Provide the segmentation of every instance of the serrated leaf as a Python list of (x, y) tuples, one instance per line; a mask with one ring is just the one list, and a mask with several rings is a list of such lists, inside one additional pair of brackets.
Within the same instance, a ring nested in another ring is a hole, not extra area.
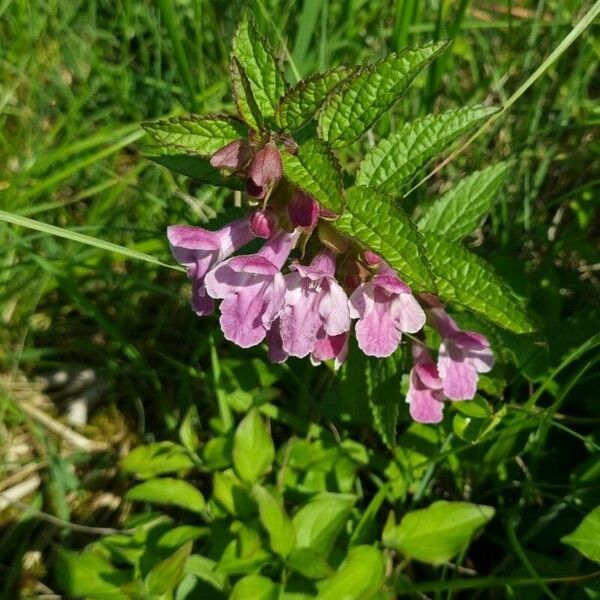
[(346, 558), (332, 577), (324, 582), (317, 596), (317, 600), (361, 600), (372, 597), (382, 586), (385, 580), (386, 562), (382, 553), (376, 547), (363, 545), (351, 548)]
[(232, 454), (234, 467), (238, 475), (242, 480), (252, 483), (256, 481), (270, 470), (275, 454), (274, 446), (264, 421), (257, 409), (253, 407), (239, 424), (235, 431)]
[(282, 153), (282, 158), (285, 176), (293, 183), (314, 198), (324, 207), (338, 214), (342, 212), (344, 203), (342, 192), (341, 173), (336, 158), (323, 142), (317, 139), (313, 139), (299, 147), (296, 155), (285, 152)]
[(497, 324), (518, 334), (533, 332), (534, 328), (528, 319), (523, 308), (506, 284), (496, 275), (491, 266), (458, 243), (450, 242), (435, 234), (424, 232), (425, 247), (432, 270), (435, 274), (438, 294), (445, 301), (458, 303), (476, 312)]
[(247, 137), (248, 129), (244, 123), (232, 117), (217, 115), (197, 116), (199, 115), (190, 114), (165, 120), (142, 124), (144, 128), (153, 138), (157, 144), (178, 150), (182, 152), (205, 157), (209, 157), (217, 151), (234, 140)]
[(387, 261), (391, 267), (399, 271), (407, 283), (415, 285), (417, 289), (424, 289), (431, 292), (436, 291), (427, 260), (422, 238), (416, 227), (388, 196), (371, 189), (360, 187), (353, 187), (347, 191), (345, 213), (334, 223), (339, 230), (363, 243)]
[(250, 83), (243, 69), (236, 58), (232, 56), (230, 62), (230, 76), (232, 91), (232, 96), (240, 118), (245, 122), (253, 129), (257, 130), (262, 126), (263, 120), (261, 112), (254, 97)]
[(359, 167), (356, 178), (356, 185), (374, 187), (386, 192), (398, 193), (427, 161), (442, 151), (476, 123), (496, 111), (496, 109), (475, 106), (446, 111), (438, 115), (428, 115), (405, 124), (396, 132), (381, 141), (368, 152)]
[(385, 444), (392, 450), (395, 446), (396, 429), (399, 411), (400, 393), (400, 383), (402, 372), (398, 367), (396, 357), (392, 356), (384, 359), (376, 359), (368, 358), (365, 362), (366, 369), (365, 376), (367, 387), (367, 398), (373, 421), (373, 426)]
[(264, 487), (257, 485), (253, 487), (252, 493), (258, 505), (260, 522), (268, 534), (271, 548), (275, 553), (284, 558), (288, 555), (295, 545), (295, 532), (294, 527), (283, 506), (281, 499), (276, 497)]
[(255, 23), (249, 15), (248, 11), (244, 11), (242, 18), (233, 41), (233, 55), (243, 70), (249, 81), (253, 96), (259, 109), (264, 117), (273, 117), (279, 100), (286, 90), (285, 81), (277, 60), (273, 54), (265, 38), (259, 33)]
[(298, 130), (311, 119), (322, 105), (331, 91), (343, 80), (359, 71), (361, 67), (353, 67), (343, 66), (330, 69), (323, 73), (317, 73), (299, 82), (284, 95), (280, 100), (277, 108), (276, 117), (279, 125), (284, 129), (291, 132)]
[(146, 481), (131, 488), (126, 494), (126, 498), (131, 501), (138, 501), (177, 506), (198, 513), (203, 513), (206, 508), (206, 504), (203, 496), (200, 491), (186, 481), (172, 478), (158, 478)]
[(489, 211), (499, 191), (506, 179), (510, 165), (505, 161), (474, 173), (462, 180), (428, 208), (418, 223), (419, 229), (443, 236), (450, 241), (457, 241), (466, 236), (474, 230)]
[(375, 123), (406, 91), (418, 73), (447, 47), (447, 42), (418, 45), (407, 49), (398, 54), (393, 54), (345, 79), (328, 98), (318, 116), (318, 135), (334, 147), (342, 147), (351, 143), (357, 139)]
[(561, 538), (561, 541), (574, 547), (582, 554), (590, 560), (600, 563), (600, 505), (587, 514), (575, 530), (568, 535)]
[(495, 515), (494, 507), (463, 502), (436, 501), (426, 508), (412, 511), (404, 515), (400, 523), (386, 531), (383, 541), (385, 545), (399, 551), (407, 557), (436, 565), (444, 563), (465, 550), (477, 530)]
[(161, 474), (174, 472), (191, 468), (195, 465), (184, 447), (169, 441), (165, 441), (139, 446), (122, 459), (120, 465), (121, 469), (138, 477), (144, 479), (151, 478)]
[(182, 153), (178, 153), (172, 149), (156, 145), (145, 145), (140, 150), (144, 157), (173, 171), (191, 178), (198, 181), (219, 187), (224, 187), (229, 189), (242, 191), (246, 189), (246, 183), (234, 175), (225, 177), (216, 169), (211, 166), (208, 159), (192, 156)]

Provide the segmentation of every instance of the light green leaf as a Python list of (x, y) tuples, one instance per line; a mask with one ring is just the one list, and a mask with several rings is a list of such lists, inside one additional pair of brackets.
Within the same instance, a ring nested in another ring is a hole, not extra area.
[(322, 556), (309, 548), (297, 548), (290, 553), (286, 561), (286, 566), (290, 569), (299, 573), (306, 578), (316, 580), (323, 579), (333, 574), (332, 569)]
[(256, 481), (270, 470), (275, 454), (274, 446), (264, 421), (257, 409), (253, 407), (239, 424), (235, 432), (232, 455), (234, 467), (237, 473), (242, 480), (252, 483)]
[(341, 173), (337, 159), (325, 144), (319, 140), (313, 139), (299, 147), (296, 155), (286, 152), (282, 152), (282, 158), (285, 176), (293, 183), (315, 199), (324, 207), (338, 214), (342, 212), (344, 203), (342, 192)]
[(279, 100), (286, 90), (286, 84), (278, 62), (268, 45), (267, 41), (258, 31), (255, 23), (247, 10), (243, 12), (241, 21), (233, 41), (233, 56), (238, 62), (249, 81), (251, 90), (255, 101), (263, 116), (267, 118), (273, 117)]
[(230, 62), (230, 77), (232, 89), (232, 96), (240, 118), (254, 130), (259, 130), (263, 123), (263, 118), (259, 108), (255, 100), (250, 83), (243, 69), (236, 58), (232, 56)]
[(213, 490), (212, 495), (214, 499), (219, 505), (232, 515), (241, 518), (245, 518), (256, 513), (256, 506), (254, 501), (248, 490), (243, 484), (235, 475), (231, 469), (223, 472), (216, 471), (213, 476)]
[(336, 573), (329, 579), (324, 582), (317, 597), (318, 600), (361, 600), (369, 598), (376, 594), (384, 584), (386, 562), (381, 552), (374, 547), (364, 545), (352, 548)]
[(192, 541), (183, 546), (170, 556), (153, 567), (146, 577), (145, 581), (146, 588), (151, 597), (173, 591), (183, 578), (185, 571), (185, 566), (192, 549)]
[(220, 187), (225, 187), (234, 190), (242, 191), (246, 189), (246, 183), (235, 175), (225, 176), (217, 169), (212, 167), (208, 159), (189, 155), (163, 146), (147, 144), (140, 148), (141, 154), (148, 159), (175, 172), (191, 178), (197, 181)]
[(368, 152), (359, 167), (356, 177), (356, 185), (376, 188), (386, 192), (398, 195), (403, 186), (407, 184), (421, 167), (430, 159), (442, 151), (476, 123), (493, 113), (496, 109), (475, 106), (446, 111), (438, 115), (428, 115), (405, 124), (399, 130), (380, 142)]
[(103, 557), (93, 552), (74, 552), (58, 548), (57, 559), (55, 567), (55, 576), (61, 591), (71, 597), (82, 597), (103, 600), (124, 600), (129, 597), (120, 592), (119, 587), (130, 580), (129, 574), (118, 570)]
[(463, 502), (436, 501), (427, 508), (412, 511), (404, 515), (400, 523), (386, 532), (383, 541), (385, 545), (399, 551), (408, 558), (412, 558), (435, 565), (445, 563), (465, 550), (478, 529), (492, 519), (495, 513), (493, 507)]
[(368, 357), (365, 361), (365, 380), (367, 387), (367, 398), (373, 421), (373, 426), (385, 444), (392, 450), (395, 446), (396, 429), (399, 411), (399, 404), (401, 400), (400, 392), (400, 382), (403, 370), (398, 368), (396, 356), (375, 359)]
[(298, 130), (314, 116), (329, 94), (338, 84), (349, 76), (358, 72), (361, 67), (351, 67), (344, 66), (331, 69), (323, 73), (317, 73), (299, 82), (282, 97), (278, 105), (276, 115), (279, 125), (284, 129), (291, 132)]
[(351, 143), (357, 139), (375, 123), (406, 91), (418, 73), (446, 48), (448, 43), (437, 43), (422, 44), (406, 49), (398, 54), (393, 54), (347, 78), (330, 94), (318, 116), (318, 135), (334, 147), (342, 147)]
[(534, 328), (528, 319), (523, 308), (506, 284), (496, 275), (490, 265), (458, 243), (449, 242), (436, 234), (425, 232), (424, 237), (427, 254), (432, 270), (436, 276), (436, 283), (439, 296), (446, 301), (458, 303), (476, 312), (497, 324), (518, 334), (533, 332)]
[(196, 488), (186, 481), (172, 478), (159, 478), (146, 481), (131, 488), (126, 494), (126, 498), (131, 501), (137, 501), (176, 506), (201, 514), (206, 510), (206, 504), (203, 495)]
[(344, 526), (355, 501), (354, 496), (339, 494), (322, 494), (315, 497), (295, 514), (292, 520), (296, 531), (296, 548), (309, 548), (321, 555), (326, 557), (341, 530)]
[(387, 195), (370, 189), (354, 186), (347, 191), (345, 212), (335, 223), (336, 227), (345, 234), (355, 238), (385, 259), (391, 267), (399, 271), (408, 284), (414, 284), (416, 288), (434, 292), (435, 288), (427, 260), (422, 238), (416, 227), (402, 212)]
[(561, 542), (571, 545), (587, 558), (593, 561), (600, 563), (600, 505), (585, 516), (579, 525), (573, 532), (561, 538)]
[(194, 575), (199, 579), (207, 583), (217, 590), (222, 591), (226, 591), (228, 584), (228, 578), (226, 574), (216, 571), (215, 568), (217, 564), (215, 561), (200, 555), (191, 555), (187, 560), (185, 567), (185, 573)]
[(217, 151), (236, 139), (245, 138), (248, 133), (248, 128), (244, 123), (232, 117), (217, 115), (200, 116), (193, 114), (189, 114), (161, 121), (152, 122), (143, 124), (144, 129), (149, 133), (158, 145), (165, 146), (188, 154), (209, 157)]
[(144, 445), (138, 446), (122, 459), (120, 465), (122, 470), (143, 479), (149, 479), (165, 473), (170, 473), (185, 470), (193, 467), (194, 463), (183, 446), (169, 441), (165, 441)]
[(277, 600), (278, 596), (277, 586), (269, 579), (261, 575), (256, 574), (252, 574), (244, 577), (237, 582), (233, 588), (228, 600)]
[(271, 548), (278, 555), (285, 558), (295, 546), (295, 530), (292, 522), (286, 513), (280, 498), (276, 498), (270, 491), (258, 485), (254, 485), (252, 493), (258, 505), (260, 522), (268, 534)]
[(450, 241), (457, 241), (469, 234), (479, 225), (481, 221), (491, 208), (499, 190), (505, 181), (511, 163), (502, 162), (474, 173), (463, 179), (429, 207), (417, 224), (420, 230), (443, 236)]

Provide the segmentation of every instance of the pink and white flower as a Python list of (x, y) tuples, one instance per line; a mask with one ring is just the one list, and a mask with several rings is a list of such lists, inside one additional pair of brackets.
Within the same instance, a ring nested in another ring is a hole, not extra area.
[(310, 356), (311, 363), (315, 366), (319, 365), (322, 361), (334, 359), (334, 368), (337, 372), (347, 358), (348, 352), (349, 333), (347, 332), (338, 335), (330, 336), (317, 340), (315, 347)]
[(256, 254), (233, 257), (221, 263), (206, 275), (205, 284), (208, 295), (215, 299), (222, 299), (220, 325), (226, 338), (244, 348), (256, 345), (263, 341), (273, 322), (282, 311), (285, 298), (286, 286), (281, 270), (298, 238), (299, 232), (288, 233), (281, 230), (267, 241), (261, 250)]
[(307, 267), (296, 262), (290, 267), (295, 271), (285, 276), (286, 289), (284, 309), (280, 317), (280, 330), (283, 351), (289, 355), (302, 358), (313, 352), (318, 340), (331, 336), (336, 336), (346, 333), (350, 327), (350, 321), (347, 295), (334, 277), (335, 267), (335, 255), (329, 250), (324, 250), (318, 254)]
[(185, 225), (175, 225), (167, 227), (167, 235), (171, 250), (175, 259), (187, 269), (188, 276), (192, 279), (192, 309), (200, 316), (209, 315), (213, 309), (213, 301), (206, 293), (204, 282), (208, 271), (250, 241), (254, 236), (249, 227), (249, 218), (245, 217), (230, 223), (221, 229), (216, 231)]
[(474, 398), (477, 388), (479, 373), (485, 373), (490, 371), (494, 364), (494, 355), (486, 337), (474, 331), (462, 331), (453, 319), (447, 314), (443, 308), (432, 308), (427, 311), (430, 322), (437, 330), (442, 338), (437, 364), (440, 377), (443, 382), (443, 391), (446, 397), (452, 400), (469, 400)]
[(415, 333), (423, 327), (426, 319), (424, 311), (412, 294), (409, 286), (403, 282), (386, 263), (381, 262), (379, 273), (365, 283), (360, 284), (350, 297), (350, 316), (357, 319), (356, 334), (359, 347), (367, 355), (379, 357), (389, 357), (397, 348), (401, 340), (402, 332)]
[(439, 423), (443, 417), (443, 401), (446, 399), (443, 392), (443, 383), (439, 375), (437, 367), (427, 348), (423, 344), (414, 343), (412, 347), (412, 354), (414, 363), (409, 376), (409, 389), (406, 397), (411, 417), (416, 421), (423, 423)]

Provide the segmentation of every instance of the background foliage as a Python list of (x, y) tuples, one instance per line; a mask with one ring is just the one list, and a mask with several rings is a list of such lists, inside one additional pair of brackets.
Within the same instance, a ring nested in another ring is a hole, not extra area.
[[(600, 417), (597, 395), (600, 326), (598, 265), (599, 211), (598, 65), (600, 46), (597, 23), (485, 134), (411, 196), (411, 203), (426, 203), (468, 174), (506, 157), (512, 159), (509, 180), (490, 217), (468, 244), (492, 263), (529, 306), (539, 334), (529, 338), (506, 333), (492, 339), (504, 362), (485, 380), (482, 398), (449, 411), (439, 428), (411, 424), (403, 400), (403, 358), (376, 362), (352, 354), (342, 375), (291, 360), (283, 366), (268, 365), (262, 348), (242, 352), (222, 340), (213, 320), (199, 320), (188, 310), (186, 281), (180, 272), (0, 222), (1, 476), (0, 588), (6, 597), (62, 594), (66, 597), (165, 597), (181, 581), (176, 597), (278, 597), (272, 580), (291, 592), (328, 598), (408, 595), (433, 597), (599, 597), (600, 588), (590, 575), (598, 558), (598, 516)], [(199, 223), (232, 205), (232, 193), (196, 185), (138, 157), (139, 122), (188, 111), (217, 112), (230, 109), (227, 68), (230, 43), (242, 6), (250, 6), (275, 48), (285, 42), (295, 65), (287, 74), (291, 79), (342, 64), (366, 63), (413, 42), (453, 38), (453, 45), (364, 143), (362, 150), (409, 119), (474, 103), (502, 104), (570, 30), (591, 2), (520, 2), (312, 0), (216, 3), (200, 0), (155, 3), (51, 0), (33, 3), (7, 0), (0, 4), (0, 210), (128, 246), (171, 264), (163, 233), (168, 223)], [(389, 430), (390, 411), (399, 413), (399, 430)], [(342, 152), (347, 165), (358, 155), (353, 147)], [(77, 417), (85, 404), (91, 404), (88, 418)]]

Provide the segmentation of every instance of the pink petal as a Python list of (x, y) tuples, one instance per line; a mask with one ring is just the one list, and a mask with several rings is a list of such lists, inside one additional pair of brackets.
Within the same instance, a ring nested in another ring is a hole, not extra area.
[(434, 392), (426, 387), (419, 384), (418, 380), (411, 371), (410, 385), (406, 399), (409, 404), (409, 411), (411, 416), (415, 421), (423, 423), (438, 423), (442, 421), (443, 417), (443, 403), (435, 397)]
[(327, 336), (322, 339), (318, 339), (314, 349), (311, 355), (311, 361), (314, 365), (318, 365), (321, 361), (335, 359), (334, 367), (337, 371), (347, 358), (348, 350), (348, 342), (349, 336), (347, 332), (343, 334), (334, 336)]
[(167, 228), (167, 237), (172, 247), (178, 247), (193, 250), (219, 250), (221, 245), (216, 232), (207, 230), (202, 228), (185, 225), (172, 225)]
[(276, 233), (266, 242), (258, 253), (258, 255), (266, 258), (280, 270), (287, 260), (292, 249), (293, 249), (300, 234), (299, 229), (292, 232), (280, 231)]
[(319, 204), (311, 197), (298, 189), (293, 195), (288, 205), (288, 215), (294, 227), (313, 228), (319, 220)]
[(480, 350), (472, 349), (466, 351), (466, 361), (475, 368), (478, 373), (487, 373), (493, 368), (495, 361), (494, 353), (492, 352), (491, 348), (487, 347)]
[(248, 143), (243, 139), (239, 139), (231, 142), (214, 153), (210, 160), (210, 165), (216, 168), (222, 167), (231, 169), (239, 170), (246, 166), (251, 157), (251, 152)]
[(388, 303), (375, 302), (373, 309), (366, 313), (356, 324), (356, 335), (359, 347), (367, 355), (379, 357), (386, 357), (391, 355), (396, 349), (401, 339), (401, 331), (398, 330), (394, 321), (389, 311), (389, 307)]
[(192, 283), (192, 308), (198, 316), (205, 316), (210, 314), (213, 312), (214, 304), (212, 298), (207, 295), (205, 287), (202, 281), (198, 279), (194, 279)]
[(269, 212), (261, 210), (256, 210), (252, 216), (250, 222), (250, 230), (257, 236), (267, 240), (273, 234), (275, 218), (273, 214)]
[(433, 390), (438, 390), (442, 389), (443, 385), (438, 373), (437, 366), (433, 363), (429, 364), (415, 364), (413, 368), (414, 375), (419, 379), (423, 386)]
[(243, 255), (234, 257), (228, 260), (227, 263), (230, 269), (238, 273), (246, 273), (256, 275), (274, 275), (279, 272), (279, 268), (266, 258), (257, 254), (253, 255)]
[(474, 367), (467, 362), (462, 352), (450, 343), (443, 342), (440, 347), (438, 362), (438, 371), (443, 383), (443, 391), (445, 396), (452, 400), (469, 400), (475, 397), (477, 387), (478, 377), (477, 372)]
[(248, 170), (248, 177), (252, 190), (255, 188), (262, 193), (263, 189), (268, 187), (283, 175), (283, 169), (280, 152), (273, 143), (269, 142), (258, 151), (252, 161)]
[(331, 250), (324, 250), (315, 256), (310, 265), (302, 265), (295, 261), (292, 268), (298, 271), (303, 277), (307, 277), (314, 281), (325, 276), (328, 277), (333, 277), (335, 272), (335, 256)]
[(373, 309), (374, 303), (374, 287), (371, 281), (359, 285), (350, 296), (349, 301), (349, 313), (351, 318), (362, 318), (365, 314)]
[(394, 306), (397, 311), (397, 320), (400, 330), (409, 333), (416, 333), (422, 329), (426, 321), (426, 317), (425, 313), (417, 301), (412, 294), (400, 293), (394, 301)]
[(278, 318), (272, 325), (266, 335), (266, 341), (268, 345), (268, 356), (271, 361), (275, 363), (282, 363), (286, 361), (289, 356), (289, 354), (284, 351), (280, 331), (280, 322)]
[(344, 290), (335, 280), (331, 278), (323, 281), (318, 308), (325, 331), (329, 336), (336, 336), (347, 332), (350, 328), (350, 320), (348, 304), (348, 298)]
[(456, 323), (443, 308), (432, 308), (427, 310), (427, 316), (432, 326), (436, 329), (443, 338), (450, 337), (454, 334), (460, 331), (460, 329)]
[(235, 271), (228, 265), (229, 261), (224, 261), (206, 275), (204, 282), (208, 295), (213, 298), (218, 299), (225, 298), (236, 293), (243, 287), (249, 284), (252, 279), (252, 275)]
[(321, 326), (321, 320), (315, 305), (318, 298), (316, 294), (301, 286), (295, 293), (295, 303), (286, 305), (280, 318), (280, 328), (284, 351), (291, 355), (301, 358), (312, 352), (317, 341), (317, 334)]

